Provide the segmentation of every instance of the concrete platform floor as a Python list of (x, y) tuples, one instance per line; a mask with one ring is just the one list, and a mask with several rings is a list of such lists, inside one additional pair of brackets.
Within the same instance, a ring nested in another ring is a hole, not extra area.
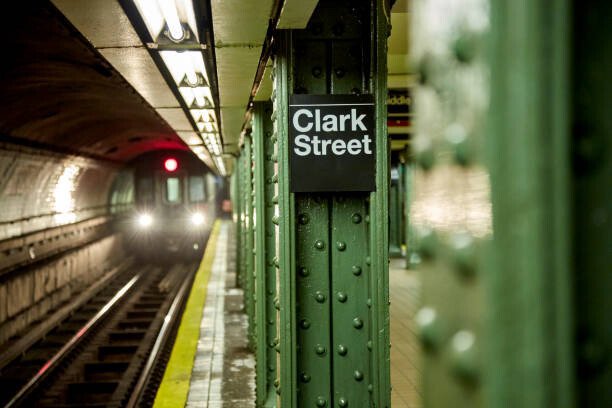
[(419, 382), (420, 374), (420, 349), (414, 324), (414, 316), (418, 309), (420, 290), (420, 284), (416, 272), (404, 269), (405, 260), (401, 258), (391, 259), (389, 274), (390, 289), (391, 355), (391, 377), (392, 389), (391, 396), (393, 408), (418, 408), (422, 406)]

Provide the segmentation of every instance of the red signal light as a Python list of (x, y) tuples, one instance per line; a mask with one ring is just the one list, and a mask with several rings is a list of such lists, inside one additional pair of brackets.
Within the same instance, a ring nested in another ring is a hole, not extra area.
[(164, 168), (169, 172), (174, 172), (178, 167), (178, 163), (176, 159), (173, 158), (169, 158), (164, 161)]

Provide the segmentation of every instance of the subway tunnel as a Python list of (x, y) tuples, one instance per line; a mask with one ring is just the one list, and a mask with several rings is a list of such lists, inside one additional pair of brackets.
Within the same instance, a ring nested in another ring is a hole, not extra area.
[(609, 407), (612, 401), (610, 296), (610, 138), (609, 93), (611, 7), (596, 1), (571, 1), (401, 0), (26, 0), (4, 6), (0, 71), (0, 402), (3, 406), (78, 407), (441, 407)]

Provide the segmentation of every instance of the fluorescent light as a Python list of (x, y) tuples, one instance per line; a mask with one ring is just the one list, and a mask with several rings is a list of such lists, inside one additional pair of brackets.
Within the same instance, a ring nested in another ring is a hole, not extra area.
[(217, 156), (213, 158), (213, 159), (221, 175), (226, 175), (226, 170), (224, 162), (222, 158), (223, 157)]
[(191, 109), (190, 112), (195, 122), (214, 122), (216, 121), (214, 109)]
[(158, 4), (156, 0), (134, 0), (138, 10), (143, 19), (146, 26), (153, 40), (156, 41), (165, 24), (165, 21)]
[(207, 77), (204, 67), (202, 55), (200, 51), (173, 51), (165, 50), (159, 52), (166, 66), (170, 72), (176, 84), (180, 85), (184, 78), (190, 86), (197, 86), (200, 82), (198, 75), (201, 75), (205, 80)]
[(178, 14), (177, 8), (174, 0), (157, 0), (162, 14), (169, 29), (169, 34), (171, 39), (178, 42), (184, 38), (185, 34), (180, 20)]

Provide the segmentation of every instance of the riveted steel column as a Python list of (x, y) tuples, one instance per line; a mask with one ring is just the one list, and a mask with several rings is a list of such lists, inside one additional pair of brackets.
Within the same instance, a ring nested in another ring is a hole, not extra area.
[[(388, 225), (388, 145), (386, 125), (386, 44), (389, 14), (382, 1), (321, 0), (306, 29), (281, 32), (275, 56), (275, 126), (278, 137), (279, 242), (280, 358), (280, 400), (283, 407), (306, 407), (389, 406)], [(377, 149), (376, 156), (376, 191), (372, 193), (289, 193), (287, 123), (288, 98), (291, 93), (312, 94), (350, 94), (370, 93), (375, 96)]]
[(612, 332), (611, 327), (612, 299), (610, 295), (612, 288), (611, 260), (612, 256), (612, 191), (610, 187), (612, 178), (612, 117), (610, 113), (610, 97), (612, 90), (609, 74), (612, 63), (612, 51), (609, 45), (612, 40), (612, 30), (610, 24), (612, 17), (612, 4), (607, 2), (573, 0), (573, 27), (574, 60), (572, 72), (573, 92), (572, 104), (574, 121), (572, 136), (573, 180), (573, 218), (574, 286), (576, 305), (576, 324), (577, 406), (586, 407), (612, 406)]
[(417, 121), (414, 148), (420, 169), (414, 177), (411, 219), (418, 232), (423, 306), (415, 317), (425, 356), (423, 383), (426, 407), (572, 407), (573, 403), (570, 349), (570, 301), (568, 296), (567, 153), (567, 24), (567, 1), (559, 1), (552, 10), (545, 0), (505, 2), (491, 1), (418, 1), (413, 2), (414, 54), (421, 80), (416, 92)]
[(255, 227), (255, 263), (256, 301), (255, 305), (257, 338), (256, 351), (257, 376), (256, 381), (256, 400), (258, 407), (274, 407), (276, 402), (276, 395), (273, 382), (276, 378), (276, 361), (275, 340), (277, 336), (276, 329), (276, 310), (274, 306), (274, 300), (276, 296), (276, 278), (274, 226), (271, 219), (274, 215), (274, 185), (272, 178), (274, 171), (274, 145), (272, 139), (271, 103), (255, 102), (253, 112), (253, 128), (252, 132), (254, 157)]
[(250, 134), (244, 136), (243, 143), (243, 177), (244, 233), (244, 292), (245, 310), (247, 314), (249, 323), (248, 328), (248, 333), (249, 347), (253, 350), (255, 347), (255, 341), (254, 336), (256, 323), (255, 320), (255, 285), (254, 262), (254, 250), (253, 211), (254, 207), (253, 178), (253, 158), (252, 139)]

